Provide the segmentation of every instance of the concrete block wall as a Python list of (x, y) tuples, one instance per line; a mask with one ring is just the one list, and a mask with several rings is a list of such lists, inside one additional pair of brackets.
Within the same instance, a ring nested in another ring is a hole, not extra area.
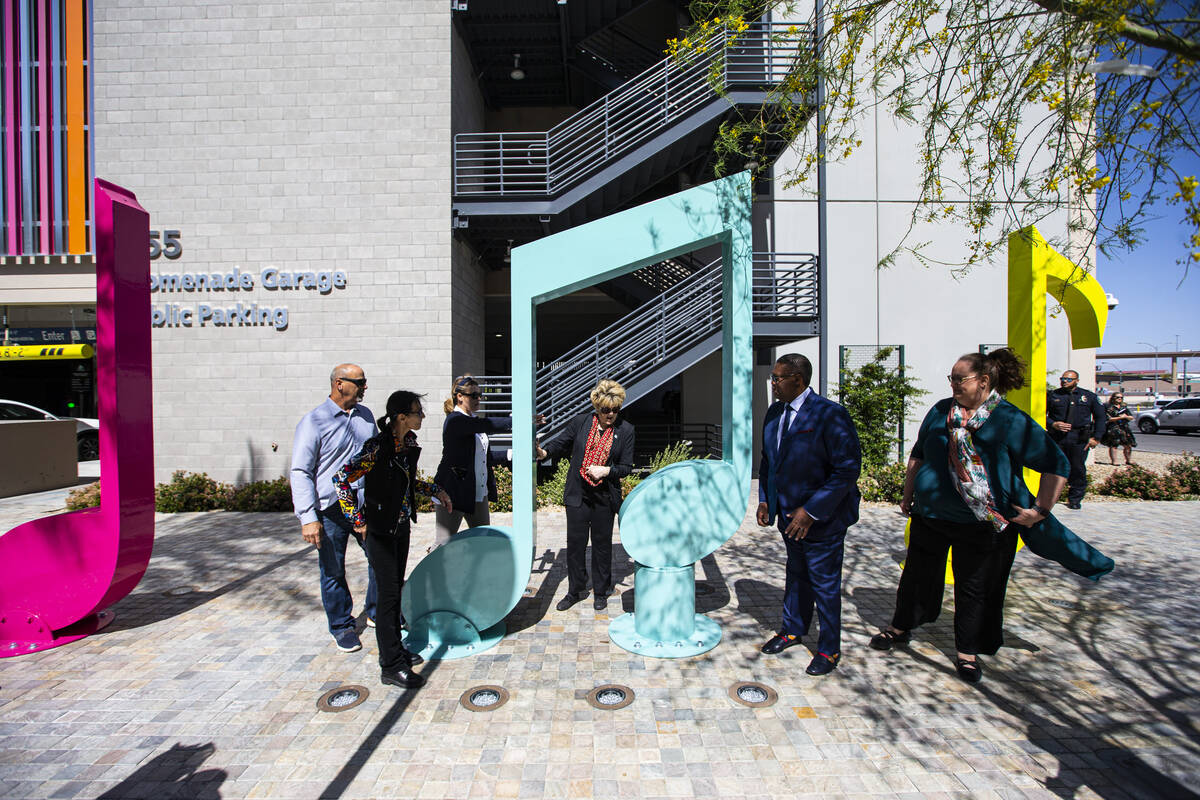
[[(369, 380), (365, 404), (382, 417), (388, 393), (402, 387), (429, 394), (422, 469), (432, 473), (440, 453), (440, 400), (452, 372), (450, 185), (451, 72), (450, 5), (443, 0), (253, 3), (164, 0), (96, 0), (94, 33), (96, 174), (133, 190), (151, 215), (151, 228), (180, 230), (182, 257), (152, 261), (153, 273), (250, 273), (254, 288), (235, 291), (154, 292), (153, 304), (287, 307), (288, 326), (164, 326), (153, 330), (156, 477), (164, 481), (176, 469), (204, 471), (221, 480), (238, 481), (281, 476), (289, 466), (293, 429), (300, 416), (327, 396), (329, 369), (343, 360), (362, 364)], [(269, 267), (288, 272), (344, 272), (344, 289), (264, 288), (261, 272)]]

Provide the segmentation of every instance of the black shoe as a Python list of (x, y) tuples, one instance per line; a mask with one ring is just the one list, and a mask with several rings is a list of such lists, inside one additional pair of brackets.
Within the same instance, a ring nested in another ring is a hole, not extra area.
[(959, 677), (964, 681), (971, 684), (977, 683), (981, 680), (982, 674), (981, 666), (977, 660), (973, 661), (969, 661), (964, 659), (956, 659), (956, 671)]
[(608, 601), (608, 597), (613, 593), (609, 592), (604, 592), (602, 593), (595, 593), (593, 603), (594, 610), (599, 611), (603, 611), (607, 609)]
[(401, 658), (405, 660), (410, 667), (424, 663), (424, 658), (418, 653), (406, 650), (401, 653)]
[(1069, 501), (1067, 504), (1068, 509), (1075, 510), (1081, 510), (1081, 501)]
[(426, 679), (418, 673), (406, 666), (399, 666), (393, 669), (386, 669), (381, 671), (381, 683), (392, 685), (407, 689), (418, 689), (426, 683)]
[(806, 669), (806, 673), (810, 675), (819, 676), (828, 674), (836, 668), (840, 660), (840, 655), (828, 656), (823, 653), (819, 653), (813, 657)]
[(584, 597), (568, 593), (556, 604), (556, 609), (559, 611), (566, 611), (574, 605), (581, 601)]
[(801, 637), (781, 633), (776, 635), (766, 642), (760, 649), (764, 654), (777, 654), (790, 647), (801, 643)]
[(869, 644), (871, 648), (882, 651), (886, 651), (898, 646), (904, 645), (910, 642), (911, 638), (911, 631), (907, 631), (900, 633), (885, 628), (871, 638)]

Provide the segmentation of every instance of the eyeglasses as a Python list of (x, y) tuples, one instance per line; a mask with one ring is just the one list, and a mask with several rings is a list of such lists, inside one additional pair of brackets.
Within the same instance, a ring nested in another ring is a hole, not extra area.
[(953, 385), (960, 386), (971, 380), (977, 380), (979, 376), (974, 374), (970, 375), (962, 376), (948, 375), (946, 376), (947, 380)]
[(423, 419), (426, 415), (422, 409), (417, 409), (417, 410), (406, 412), (404, 412), (400, 415), (407, 416), (417, 416)]
[(1079, 379), (1076, 377), (1073, 378), (1065, 376), (1059, 378), (1060, 383), (1066, 383), (1075, 382)]
[(783, 375), (779, 375), (772, 373), (770, 376), (770, 381), (773, 383), (778, 383), (791, 377), (795, 377), (799, 373), (790, 373)]
[(620, 410), (620, 406), (616, 407), (601, 407), (597, 408), (597, 413), (602, 414), (617, 414)]
[(365, 388), (367, 385), (367, 380), (365, 377), (361, 378), (348, 378), (342, 377), (337, 379), (337, 380), (349, 382), (355, 385), (359, 388)]
[(465, 397), (474, 399), (482, 396), (482, 392), (469, 392), (459, 391), (458, 394)]

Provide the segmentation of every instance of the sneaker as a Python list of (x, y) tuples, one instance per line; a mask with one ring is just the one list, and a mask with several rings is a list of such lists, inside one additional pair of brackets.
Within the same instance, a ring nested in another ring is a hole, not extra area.
[(346, 628), (333, 633), (333, 637), (337, 647), (340, 651), (348, 653), (360, 650), (362, 646), (359, 637), (353, 628)]
[(368, 616), (366, 619), (366, 626), (372, 628), (376, 628), (376, 623), (374, 619)]

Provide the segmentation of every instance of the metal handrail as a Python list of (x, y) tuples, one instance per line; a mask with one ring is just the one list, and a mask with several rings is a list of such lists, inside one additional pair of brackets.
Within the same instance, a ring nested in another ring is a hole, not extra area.
[[(589, 393), (599, 380), (607, 377), (628, 387), (650, 376), (657, 368), (722, 328), (722, 266), (719, 258), (535, 371), (534, 411), (545, 415), (548, 423), (537, 431), (544, 439), (558, 434), (569, 420), (591, 408)], [(752, 308), (755, 319), (814, 319), (817, 314), (817, 260), (814, 254), (786, 253), (758, 253), (753, 255)], [(484, 395), (480, 413), (487, 415), (511, 415), (511, 378), (505, 375), (479, 378)]]
[(595, 173), (605, 163), (646, 142), (664, 128), (718, 97), (718, 92), (741, 88), (772, 88), (783, 81), (799, 57), (813, 53), (812, 27), (808, 25), (760, 22), (737, 34), (719, 25), (688, 59), (667, 57), (621, 87), (590, 104), (546, 132), (460, 133), (454, 137), (454, 194), (488, 196), (537, 194), (556, 195)]

